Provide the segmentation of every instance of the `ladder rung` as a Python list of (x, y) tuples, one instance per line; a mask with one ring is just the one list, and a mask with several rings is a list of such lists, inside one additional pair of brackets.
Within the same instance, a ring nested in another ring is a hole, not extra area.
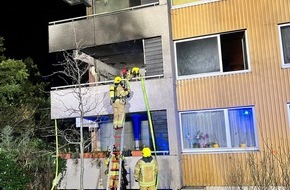
[[(111, 156), (115, 155), (116, 156), (116, 160), (114, 159), (110, 159), (109, 168), (109, 174), (107, 180), (118, 180), (120, 182), (119, 180), (121, 180), (119, 175), (122, 170), (122, 168), (116, 163), (120, 163), (121, 162), (120, 158), (122, 154), (124, 133), (124, 125), (122, 128), (118, 128), (114, 130), (114, 136), (113, 134), (114, 140), (111, 145), (112, 146)], [(115, 184), (108, 181), (107, 182), (107, 190), (108, 188), (113, 189), (119, 189), (119, 184)], [(118, 175), (113, 175), (116, 174)]]

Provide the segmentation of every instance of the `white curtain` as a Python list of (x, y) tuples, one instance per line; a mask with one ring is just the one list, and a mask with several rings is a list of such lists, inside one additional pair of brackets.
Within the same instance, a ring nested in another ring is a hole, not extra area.
[[(252, 108), (235, 108), (237, 109), (219, 110), (215, 110), (194, 112), (182, 113), (181, 115), (183, 138), (183, 148), (187, 149), (190, 148), (208, 148), (208, 145), (212, 145), (214, 143), (218, 143), (220, 147), (228, 148), (235, 147), (239, 147), (243, 142), (248, 147), (252, 147), (256, 146), (255, 140), (255, 136), (253, 116)], [(193, 143), (198, 143), (202, 146), (196, 147)], [(229, 130), (229, 134), (225, 133)]]
[(246, 144), (247, 147), (251, 147), (256, 146), (255, 141), (253, 116), (252, 109), (250, 108), (245, 108), (241, 109), (232, 109), (228, 111), (229, 115), (230, 132), (231, 138), (231, 146), (234, 147), (239, 147), (241, 143), (242, 144)]
[[(203, 145), (205, 145), (211, 143), (217, 143), (221, 146), (226, 146), (226, 142), (225, 137), (226, 134), (225, 129), (225, 125), (224, 114), (223, 110), (218, 110), (216, 111), (198, 112), (194, 112), (182, 114), (182, 119), (181, 117), (182, 123), (183, 133), (184, 137), (183, 138), (183, 142), (184, 148), (193, 148), (193, 143), (197, 142), (202, 144)], [(197, 135), (201, 135), (206, 138), (197, 139)]]

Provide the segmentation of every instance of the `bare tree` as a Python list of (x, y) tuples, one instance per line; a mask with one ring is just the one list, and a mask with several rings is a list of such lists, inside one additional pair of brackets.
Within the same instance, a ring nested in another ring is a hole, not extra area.
[[(80, 120), (79, 130), (77, 130), (76, 125), (72, 125), (65, 129), (59, 131), (59, 135), (69, 144), (78, 145), (80, 152), (80, 189), (83, 190), (84, 188), (84, 152), (85, 146), (90, 144), (90, 138), (84, 139), (84, 117), (87, 115), (85, 114), (91, 112), (98, 107), (99, 102), (102, 102), (105, 95), (102, 96), (104, 97), (93, 102), (88, 101), (94, 99), (95, 101), (95, 97), (88, 97), (92, 94), (91, 91), (92, 90), (90, 85), (83, 85), (89, 81), (88, 73), (91, 65), (76, 58), (75, 54), (79, 51), (74, 51), (73, 53), (65, 52), (63, 54), (64, 59), (57, 64), (54, 65), (63, 69), (57, 71), (52, 74), (54, 75), (58, 75), (68, 84), (70, 88), (69, 92), (77, 102), (77, 106), (70, 107), (64, 102), (60, 100), (63, 107), (67, 115), (71, 117), (73, 116), (79, 118)], [(61, 94), (60, 92), (60, 96), (64, 96), (67, 94)]]
[(280, 139), (279, 145), (274, 145), (267, 143), (272, 141), (265, 140), (261, 151), (257, 152), (253, 152), (247, 153), (247, 159), (242, 161), (232, 160), (233, 166), (225, 180), (230, 189), (245, 189), (246, 187), (249, 189), (267, 190), (274, 189), (279, 189), (290, 190), (290, 151), (289, 140), (285, 140)]

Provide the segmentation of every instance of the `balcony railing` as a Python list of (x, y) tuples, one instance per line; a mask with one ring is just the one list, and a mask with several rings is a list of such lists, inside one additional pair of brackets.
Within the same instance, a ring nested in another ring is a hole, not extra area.
[(64, 19), (62, 20), (49, 22), (49, 25), (52, 25), (64, 23), (75, 21), (91, 18), (93, 18), (101, 16), (116, 14), (121, 12), (125, 12), (139, 9), (147, 7), (159, 5), (159, 2), (155, 2), (155, 3), (146, 4), (132, 7), (130, 7), (118, 10), (110, 12), (106, 12), (100, 13), (84, 16), (71, 18), (69, 19)]
[[(113, 80), (110, 80), (106, 81), (102, 81), (90, 83), (86, 83), (80, 84), (80, 88), (81, 87), (90, 87), (94, 86), (103, 85), (113, 84)], [(66, 86), (51, 87), (52, 92), (54, 90), (61, 90), (65, 89), (74, 88), (78, 87), (79, 85), (64, 85)], [(146, 76), (142, 78), (146, 79), (154, 79), (161, 78), (165, 75), (162, 74), (160, 75)], [(135, 77), (137, 78), (133, 78), (132, 81), (140, 80), (141, 78), (139, 77)]]

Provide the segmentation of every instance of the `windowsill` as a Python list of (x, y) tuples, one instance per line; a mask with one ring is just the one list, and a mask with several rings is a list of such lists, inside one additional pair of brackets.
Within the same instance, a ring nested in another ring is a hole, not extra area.
[[(222, 73), (218, 72), (212, 73), (201, 74), (193, 75), (181, 76), (177, 76), (177, 80), (195, 79), (204, 78), (215, 77), (229, 75), (235, 75), (240, 74), (249, 73), (252, 71), (250, 70), (242, 70), (240, 71), (226, 72)], [(290, 64), (289, 67), (290, 69)]]
[(282, 69), (285, 69), (290, 68), (290, 64), (282, 64)]
[(171, 9), (175, 9), (187, 7), (192, 6), (203, 4), (214, 2), (219, 1), (221, 0), (206, 0), (208, 1), (196, 2), (187, 3), (176, 5), (172, 5)]
[(233, 148), (225, 148), (219, 147), (221, 148), (202, 148), (190, 149), (186, 149), (182, 150), (182, 154), (205, 154), (222, 153), (233, 153), (250, 152), (256, 151), (260, 150), (256, 147), (252, 147), (240, 148), (241, 147)]

